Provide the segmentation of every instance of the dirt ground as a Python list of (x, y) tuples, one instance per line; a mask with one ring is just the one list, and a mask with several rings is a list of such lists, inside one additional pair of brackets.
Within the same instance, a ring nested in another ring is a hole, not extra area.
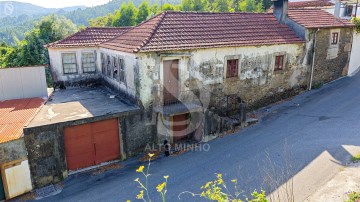
[(305, 200), (307, 202), (343, 202), (348, 199), (346, 193), (353, 191), (360, 192), (360, 162), (355, 163), (351, 163), (340, 172), (331, 180), (323, 186), (318, 189), (315, 193)]

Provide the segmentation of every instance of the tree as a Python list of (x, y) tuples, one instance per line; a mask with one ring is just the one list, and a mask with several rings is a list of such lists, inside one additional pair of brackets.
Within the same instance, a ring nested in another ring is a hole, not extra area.
[(49, 62), (47, 49), (43, 48), (46, 44), (60, 40), (71, 34), (75, 33), (77, 30), (76, 26), (69, 20), (64, 17), (60, 17), (55, 15), (51, 15), (42, 18), (41, 21), (36, 23), (34, 29), (29, 32), (25, 33), (25, 39), (21, 41), (17, 40), (16, 45), (11, 52), (7, 54), (6, 58), (0, 61), (2, 66), (28, 66), (35, 65), (48, 64)]
[(90, 19), (88, 23), (89, 25), (89, 27), (108, 27), (112, 25), (112, 20), (114, 15), (110, 13), (111, 14), (105, 15), (107, 16), (102, 16), (94, 19)]
[(215, 0), (214, 5), (215, 3), (215, 11), (220, 12), (229, 12), (229, 4), (228, 0)]
[(192, 5), (191, 6), (193, 11), (205, 11), (207, 6), (207, 1), (205, 0), (193, 0), (192, 3)]
[(239, 3), (240, 5), (240, 0), (233, 0), (232, 3), (232, 7), (233, 7), (235, 12), (239, 12), (240, 10)]
[(182, 0), (181, 5), (181, 10), (184, 11), (192, 11), (192, 9), (191, 0)]
[(136, 23), (140, 23), (147, 19), (147, 18), (150, 14), (150, 12), (149, 3), (147, 1), (143, 1), (138, 8), (138, 10), (136, 18)]
[(162, 11), (172, 11), (176, 10), (176, 7), (174, 5), (167, 3), (162, 6)]
[(132, 26), (136, 25), (136, 21), (137, 9), (133, 4), (132, 2), (129, 2), (127, 6), (126, 3), (123, 3), (119, 11), (116, 12), (114, 17), (112, 21), (112, 26), (116, 27), (123, 26)]

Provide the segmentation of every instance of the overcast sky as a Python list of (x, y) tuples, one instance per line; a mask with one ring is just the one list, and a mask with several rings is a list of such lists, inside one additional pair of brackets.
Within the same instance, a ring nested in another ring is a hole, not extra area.
[[(82, 5), (90, 7), (92, 6), (101, 5), (106, 3), (110, 1), (111, 0), (14, 0), (16, 1), (29, 3), (44, 7), (51, 8), (59, 8), (73, 6), (82, 6)], [(0, 0), (1, 1), (9, 1), (7, 0)]]

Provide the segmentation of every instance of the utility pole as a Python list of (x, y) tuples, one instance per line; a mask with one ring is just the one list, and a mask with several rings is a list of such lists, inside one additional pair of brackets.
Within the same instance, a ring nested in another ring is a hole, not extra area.
[(359, 1), (360, 0), (357, 0), (356, 6), (355, 9), (355, 16), (354, 16), (356, 20), (358, 7)]

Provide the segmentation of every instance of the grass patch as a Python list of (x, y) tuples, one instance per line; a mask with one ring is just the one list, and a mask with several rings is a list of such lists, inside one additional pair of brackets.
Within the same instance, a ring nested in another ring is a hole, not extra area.
[(354, 155), (351, 159), (352, 162), (359, 162), (360, 160), (360, 154), (356, 154), (358, 155)]

